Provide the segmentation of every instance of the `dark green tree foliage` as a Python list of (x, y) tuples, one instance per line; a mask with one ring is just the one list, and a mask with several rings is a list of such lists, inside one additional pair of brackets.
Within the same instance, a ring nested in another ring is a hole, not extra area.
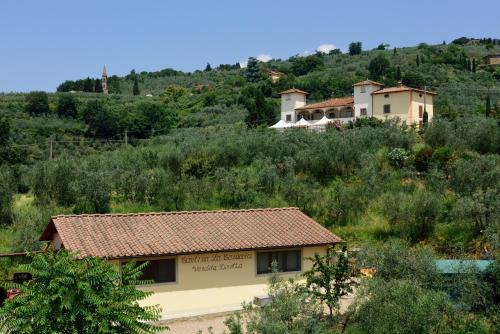
[(38, 91), (28, 93), (25, 99), (26, 102), (25, 109), (29, 114), (36, 115), (49, 114), (50, 112), (48, 100), (48, 96), (46, 92)]
[(328, 306), (330, 319), (333, 320), (334, 312), (339, 310), (340, 306), (340, 298), (352, 292), (354, 282), (353, 279), (354, 272), (350, 266), (347, 251), (345, 244), (338, 253), (335, 248), (329, 249), (326, 255), (322, 256), (316, 253), (313, 258), (308, 259), (312, 262), (312, 268), (304, 273), (306, 280), (306, 287), (307, 291), (320, 301)]
[(428, 113), (426, 109), (424, 109), (423, 118), (423, 124), (424, 128), (427, 128), (428, 124)]
[(251, 86), (243, 91), (241, 100), (244, 107), (248, 110), (248, 114), (245, 120), (248, 127), (255, 127), (259, 125), (270, 125), (274, 123), (276, 119), (274, 107), (271, 103), (267, 101), (264, 95), (259, 87)]
[(420, 58), (418, 54), (416, 57), (416, 64), (418, 68), (420, 65)]
[(476, 60), (477, 59), (473, 58), (472, 63), (472, 72), (475, 73), (476, 73)]
[(207, 63), (206, 67), (205, 68), (205, 72), (208, 72), (212, 70), (212, 68), (210, 64), (211, 63)]
[(486, 95), (485, 104), (485, 116), (488, 117), (490, 116), (491, 110), (491, 102), (490, 95), (488, 94)]
[(94, 82), (94, 92), (97, 93), (101, 93), (103, 92), (102, 83), (101, 79), (96, 79)]
[(134, 80), (133, 83), (133, 95), (138, 96), (136, 95), (140, 95), (139, 82), (137, 76), (135, 76), (133, 80)]
[(108, 92), (111, 94), (121, 94), (122, 92), (121, 93), (120, 79), (115, 75), (114, 75), (108, 78)]
[(122, 135), (122, 130), (120, 126), (121, 118), (118, 114), (101, 100), (89, 100), (82, 110), (82, 117), (89, 127), (89, 134), (93, 137), (107, 139)]
[(426, 80), (420, 73), (412, 71), (410, 71), (404, 73), (402, 79), (404, 85), (415, 88), (424, 88), (426, 81)]
[(111, 334), (156, 333), (166, 329), (150, 323), (159, 320), (161, 310), (156, 307), (143, 308), (137, 303), (152, 294), (136, 289), (142, 270), (148, 263), (137, 267), (132, 264), (127, 264), (119, 271), (102, 259), (89, 257), (77, 260), (67, 251), (62, 250), (56, 253), (45, 253), (33, 255), (30, 264), (22, 265), (22, 270), (32, 274), (33, 279), (21, 285), (22, 294), (11, 300), (6, 301), (4, 307), (0, 309), (0, 328), (7, 333), (32, 334), (70, 333), (89, 334), (102, 333)]
[(111, 197), (111, 185), (109, 177), (101, 170), (99, 161), (91, 161), (87, 166), (83, 166), (78, 174), (77, 179), (71, 184), (72, 186), (75, 198), (75, 203), (74, 212), (78, 214), (83, 213), (107, 213), (109, 209)]
[(394, 76), (395, 80), (399, 81), (402, 80), (402, 76), (400, 66), (397, 66), (396, 69), (395, 78)]
[(61, 94), (58, 99), (57, 104), (56, 111), (59, 117), (72, 117), (74, 118), (77, 117), (78, 110), (77, 109), (78, 105), (78, 101), (73, 95), (69, 94), (65, 93), (67, 94)]
[[(0, 148), (7, 146), (10, 140), (10, 136), (11, 126), (10, 122), (8, 118), (4, 116), (0, 116)], [(1, 165), (1, 160), (0, 163)]]
[(353, 42), (349, 44), (349, 53), (351, 56), (356, 55), (357, 55), (361, 54), (362, 50), (362, 43), (360, 42)]
[(86, 92), (94, 92), (94, 85), (93, 80), (88, 77), (84, 80), (83, 85), (83, 91)]
[(259, 66), (259, 62), (256, 58), (252, 57), (251, 56), (248, 60), (247, 65), (245, 72), (245, 76), (248, 82), (253, 83), (258, 82), (261, 78), (261, 74)]
[(15, 191), (14, 180), (12, 174), (10, 170), (7, 166), (0, 166), (0, 225), (4, 225), (12, 223), (12, 214), (13, 198)]
[(386, 54), (380, 54), (373, 58), (370, 62), (368, 68), (370, 73), (370, 77), (373, 79), (378, 79), (381, 77), (385, 76), (390, 67), (390, 63), (388, 59), (385, 55)]
[(424, 289), (410, 281), (402, 281), (394, 280), (387, 282), (382, 282), (378, 280), (371, 280), (367, 287), (359, 291), (360, 300), (356, 315), (356, 319), (359, 325), (360, 332), (378, 334), (394, 333), (403, 334), (426, 333), (456, 333), (455, 329), (462, 323), (453, 305), (445, 292)]
[(308, 74), (308, 73), (323, 67), (323, 60), (320, 55), (314, 54), (316, 55), (311, 55), (303, 57), (295, 57), (292, 62), (292, 71), (294, 75), (298, 76)]

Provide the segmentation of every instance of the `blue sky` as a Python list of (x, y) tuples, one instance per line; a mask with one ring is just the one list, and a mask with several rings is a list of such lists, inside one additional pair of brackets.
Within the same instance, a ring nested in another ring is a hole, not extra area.
[(269, 0), (265, 1), (213, 0), (162, 0), (87, 0), (83, 1), (59, 0), (0, 0), (0, 92), (40, 90), (54, 91), (57, 85), (65, 80), (99, 76), (103, 63), (108, 67), (108, 74), (124, 75), (132, 69), (151, 71), (169, 67), (186, 71), (204, 68), (208, 61), (214, 66), (223, 63), (232, 63), (262, 54), (280, 58), (315, 50), (319, 45), (332, 44), (344, 50), (351, 41), (362, 41), (364, 48), (372, 48), (383, 42), (395, 46), (412, 46), (420, 42), (437, 43), (464, 35), (476, 37), (500, 37), (500, 0), (485, 0), (478, 2), (436, 0), (398, 1), (321, 1)]

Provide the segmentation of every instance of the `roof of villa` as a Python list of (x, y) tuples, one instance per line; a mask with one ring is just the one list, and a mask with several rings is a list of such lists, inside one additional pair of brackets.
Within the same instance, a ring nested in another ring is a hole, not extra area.
[(286, 208), (177, 212), (122, 214), (101, 214), (63, 215), (53, 217), (40, 238), (43, 241), (51, 241), (57, 232), (64, 248), (77, 253), (79, 257), (92, 256), (111, 258), (121, 258), (215, 252), (326, 245), (341, 242), (341, 239), (303, 213), (297, 208)]
[(383, 88), (383, 89), (372, 92), (371, 95), (382, 94), (394, 93), (401, 92), (410, 91), (414, 91), (424, 93), (431, 95), (437, 95), (437, 93), (430, 91), (426, 91), (419, 89), (414, 88), (405, 86), (403, 85), (399, 85), (401, 86)]
[(384, 84), (370, 80), (366, 79), (368, 80), (366, 80), (353, 84), (353, 86), (372, 85), (381, 86), (381, 87), (385, 86)]
[(285, 94), (297, 93), (304, 94), (308, 95), (309, 93), (302, 90), (296, 89), (297, 88), (293, 88), (291, 89), (290, 89), (283, 91), (279, 93), (280, 95)]
[(347, 97), (343, 98), (334, 98), (324, 101), (315, 103), (307, 104), (301, 107), (294, 109), (297, 110), (304, 110), (317, 109), (328, 108), (344, 106), (352, 106), (354, 102), (354, 98), (352, 97)]

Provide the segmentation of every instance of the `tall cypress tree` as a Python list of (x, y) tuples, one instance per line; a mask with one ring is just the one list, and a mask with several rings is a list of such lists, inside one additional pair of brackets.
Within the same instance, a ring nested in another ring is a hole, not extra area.
[(133, 95), (139, 95), (140, 93), (139, 87), (139, 83), (137, 77), (137, 76), (134, 77), (133, 90)]
[(473, 58), (472, 63), (472, 72), (475, 73), (476, 71), (476, 60), (477, 59)]
[(485, 108), (486, 108), (485, 111), (485, 116), (488, 117), (490, 116), (491, 108), (491, 103), (490, 96), (488, 93), (486, 97)]
[(205, 70), (207, 72), (212, 70), (212, 68), (210, 64), (211, 63), (207, 63)]
[(470, 59), (467, 59), (466, 69), (469, 71), (471, 71), (471, 63)]
[(420, 65), (420, 58), (418, 54), (416, 57), (416, 64), (418, 68)]
[(399, 81), (403, 78), (402, 77), (400, 66), (397, 66), (396, 71), (395, 79), (398, 81)]

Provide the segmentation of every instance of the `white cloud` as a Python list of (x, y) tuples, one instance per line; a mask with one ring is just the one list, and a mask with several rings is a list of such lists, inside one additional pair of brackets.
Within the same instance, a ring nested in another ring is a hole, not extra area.
[(271, 55), (267, 54), (260, 54), (255, 58), (258, 60), (262, 62), (267, 62), (274, 58)]
[(318, 46), (316, 50), (316, 51), (324, 53), (328, 53), (333, 50), (338, 48), (335, 45), (331, 44), (323, 44), (319, 46)]

